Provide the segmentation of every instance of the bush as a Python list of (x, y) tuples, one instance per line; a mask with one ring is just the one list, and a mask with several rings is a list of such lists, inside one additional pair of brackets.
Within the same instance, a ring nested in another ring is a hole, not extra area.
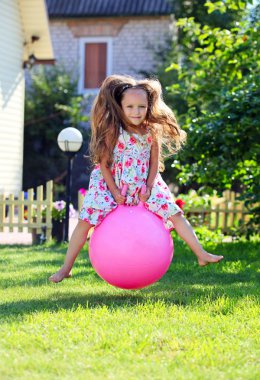
[(195, 230), (197, 236), (199, 240), (202, 244), (215, 243), (217, 243), (218, 244), (223, 242), (224, 236), (220, 229), (218, 229), (214, 231), (209, 230), (206, 226), (199, 226), (201, 227), (196, 227)]
[(83, 112), (87, 105), (88, 99), (77, 95), (77, 81), (71, 79), (71, 74), (60, 66), (55, 66), (51, 67), (41, 67), (31, 71), (30, 85), (26, 88), (25, 111), (24, 144), (24, 156), (23, 189), (33, 188), (44, 183), (49, 180), (54, 180), (55, 184), (58, 184), (58, 197), (64, 196), (66, 174), (67, 170), (67, 158), (60, 150), (57, 143), (57, 137), (60, 131), (64, 128), (70, 126), (80, 129), (83, 134), (84, 140), (87, 140), (88, 132), (83, 128), (83, 124), (87, 119)]

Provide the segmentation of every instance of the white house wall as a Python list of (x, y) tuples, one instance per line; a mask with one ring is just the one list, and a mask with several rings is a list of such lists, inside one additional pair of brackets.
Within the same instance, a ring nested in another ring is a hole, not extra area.
[(23, 131), (24, 109), (24, 75), (22, 67), (23, 43), (20, 15), (18, 0), (1, 0), (0, 5), (0, 50), (1, 54), (0, 71), (0, 193), (17, 193), (22, 188), (23, 145)]

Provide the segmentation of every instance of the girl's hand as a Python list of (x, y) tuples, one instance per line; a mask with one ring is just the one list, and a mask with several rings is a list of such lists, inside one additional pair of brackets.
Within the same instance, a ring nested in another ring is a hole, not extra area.
[(118, 205), (121, 205), (125, 203), (126, 199), (126, 197), (121, 194), (119, 189), (118, 189), (113, 192), (112, 193), (114, 199)]
[(151, 194), (151, 189), (148, 187), (147, 186), (145, 193), (143, 194), (141, 194), (141, 189), (139, 192), (139, 198), (141, 202), (146, 202), (149, 198)]

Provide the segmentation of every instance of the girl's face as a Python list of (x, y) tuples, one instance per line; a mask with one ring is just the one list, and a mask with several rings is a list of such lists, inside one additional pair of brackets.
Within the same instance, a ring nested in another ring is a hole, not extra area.
[(148, 103), (147, 94), (144, 90), (140, 89), (129, 89), (124, 92), (121, 104), (122, 109), (125, 115), (131, 123), (137, 126), (141, 124), (145, 119), (147, 113), (148, 107)]

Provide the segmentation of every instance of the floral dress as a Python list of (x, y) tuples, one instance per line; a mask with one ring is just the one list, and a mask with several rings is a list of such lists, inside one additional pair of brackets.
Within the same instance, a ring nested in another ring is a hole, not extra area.
[[(126, 200), (127, 205), (137, 204), (139, 200), (138, 194), (141, 188), (145, 183), (148, 176), (152, 138), (150, 132), (144, 135), (135, 134), (135, 133), (130, 134), (121, 127), (119, 138), (114, 149), (114, 160), (111, 169), (112, 175), (118, 188), (122, 188), (124, 184), (128, 185)], [(80, 212), (79, 219), (86, 221), (95, 226), (99, 224), (107, 214), (118, 206), (108, 188), (101, 172), (99, 163), (93, 170), (90, 177), (89, 189), (86, 194), (84, 200), (83, 205)], [(174, 202), (173, 197), (169, 189), (159, 173), (157, 173), (151, 193), (151, 195), (144, 205), (147, 209), (161, 217), (166, 224), (169, 217), (179, 212), (183, 213), (180, 207)]]

